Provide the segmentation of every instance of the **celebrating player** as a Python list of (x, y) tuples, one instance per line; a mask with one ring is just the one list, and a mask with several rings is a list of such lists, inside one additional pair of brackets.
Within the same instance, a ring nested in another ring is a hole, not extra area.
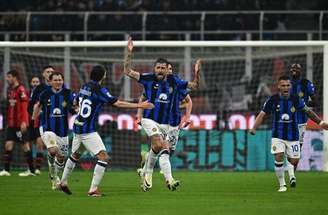
[(12, 70), (7, 72), (6, 79), (8, 83), (7, 96), (8, 101), (7, 116), (7, 130), (4, 155), (4, 170), (0, 172), (0, 176), (10, 176), (10, 165), (12, 158), (12, 153), (15, 142), (22, 142), (22, 148), (25, 154), (26, 160), (28, 164), (29, 170), (25, 172), (20, 173), (19, 176), (35, 176), (35, 170), (33, 165), (33, 161), (32, 154), (29, 143), (26, 140), (27, 131), (28, 123), (28, 114), (27, 110), (28, 100), (28, 94), (24, 86), (19, 83), (19, 78), (17, 70)]
[[(192, 101), (188, 92), (188, 90), (181, 90), (179, 94), (179, 101), (181, 101), (179, 106), (180, 109), (185, 108), (185, 116), (182, 118), (180, 123), (178, 127), (171, 127), (170, 131), (168, 134), (166, 138), (167, 139), (169, 144), (170, 144), (170, 156), (172, 156), (173, 155), (176, 148), (176, 144), (178, 143), (179, 132), (180, 128), (184, 128), (188, 126), (190, 123), (190, 117), (192, 109)], [(143, 176), (145, 171), (145, 167), (146, 167), (145, 163), (148, 158), (149, 153), (145, 153), (144, 155), (143, 153), (142, 165), (141, 163), (142, 168), (139, 168), (137, 171), (142, 180), (142, 184), (140, 185), (143, 185)], [(137, 122), (140, 123), (142, 118), (142, 114), (143, 110), (142, 109), (138, 109), (137, 118)], [(168, 74), (173, 74), (172, 64), (168, 61), (167, 64)], [(139, 100), (139, 102), (143, 101), (145, 98), (146, 100), (145, 95), (142, 95)], [(174, 140), (176, 141), (169, 141), (171, 140), (175, 139)], [(179, 115), (182, 112), (178, 112)], [(163, 171), (160, 172), (163, 173)]]
[(151, 140), (151, 148), (147, 158), (142, 188), (145, 191), (149, 190), (152, 186), (152, 172), (157, 159), (158, 157), (159, 161), (160, 167), (163, 172), (168, 188), (173, 191), (179, 186), (180, 182), (174, 179), (172, 175), (169, 157), (170, 151), (170, 145), (165, 138), (167, 135), (170, 139), (168, 140), (174, 145), (177, 135), (168, 134), (177, 130), (181, 119), (179, 107), (179, 93), (187, 88), (194, 89), (198, 88), (200, 77), (200, 60), (198, 60), (195, 66), (195, 76), (193, 81), (191, 82), (184, 81), (171, 74), (167, 74), (167, 61), (164, 59), (159, 59), (155, 61), (153, 73), (142, 74), (130, 68), (133, 45), (132, 39), (129, 38), (127, 49), (127, 53), (125, 57), (124, 68), (124, 74), (136, 80), (144, 86), (145, 94), (146, 99), (155, 104), (155, 108), (152, 110), (145, 110), (141, 122), (141, 124), (147, 134)]
[[(305, 104), (309, 107), (314, 107), (316, 103), (316, 98), (313, 84), (309, 80), (302, 78), (301, 77), (302, 68), (300, 64), (295, 63), (291, 65), (290, 72), (292, 77), (291, 82), (292, 85), (291, 90), (291, 96), (298, 96), (304, 100)], [(296, 115), (298, 123), (300, 148), (301, 146), (301, 149), (304, 141), (304, 134), (306, 129), (308, 117), (305, 113), (301, 111), (297, 111)], [(297, 169), (294, 166), (288, 162), (287, 163), (288, 171), (290, 182), (291, 187), (295, 187), (296, 185), (296, 180), (294, 171)]]
[(52, 184), (52, 189), (56, 189), (57, 185), (60, 180), (58, 176), (59, 171), (63, 168), (65, 159), (68, 155), (68, 116), (69, 112), (74, 113), (73, 95), (70, 89), (63, 88), (64, 78), (63, 74), (54, 71), (49, 77), (51, 87), (42, 92), (39, 99), (39, 102), (34, 105), (33, 120), (39, 113), (42, 109), (42, 116), (40, 119), (40, 132), (42, 140), (46, 146), (48, 151), (48, 158), (49, 174)]
[[(44, 67), (43, 68), (41, 74), (43, 78), (42, 82), (39, 81), (39, 84), (32, 89), (30, 95), (28, 107), (28, 111), (30, 116), (29, 132), (28, 139), (31, 142), (35, 141), (36, 145), (36, 150), (37, 150), (35, 162), (36, 168), (35, 173), (40, 175), (41, 171), (40, 170), (42, 165), (44, 144), (42, 141), (39, 129), (39, 116), (34, 116), (37, 118), (33, 119), (32, 118), (34, 105), (39, 101), (40, 95), (42, 92), (50, 88), (51, 88), (50, 83), (49, 76), (55, 71), (53, 66), (48, 65)], [(37, 80), (36, 77), (31, 79), (33, 83), (33, 80)]]
[(297, 96), (291, 96), (290, 94), (291, 84), (289, 76), (280, 76), (278, 84), (279, 94), (273, 95), (265, 102), (262, 110), (256, 118), (254, 125), (250, 132), (255, 135), (257, 127), (261, 124), (266, 114), (273, 113), (272, 141), (271, 148), (271, 153), (274, 154), (275, 162), (275, 170), (280, 186), (277, 192), (285, 192), (287, 189), (284, 176), (284, 170), (283, 166), (284, 162), (284, 155), (286, 155), (290, 163), (295, 167), (296, 167), (300, 158), (300, 150), (298, 124), (296, 115), (298, 111), (302, 111), (312, 120), (324, 129), (328, 130), (328, 124), (320, 119), (313, 111), (308, 108), (302, 99)]
[(108, 156), (103, 142), (96, 129), (96, 122), (100, 111), (103, 104), (108, 103), (119, 108), (137, 108), (152, 109), (154, 105), (146, 101), (141, 103), (141, 104), (122, 101), (111, 95), (107, 89), (101, 86), (106, 77), (106, 69), (102, 66), (95, 66), (92, 70), (90, 76), (91, 81), (83, 85), (79, 92), (77, 98), (79, 102), (79, 112), (74, 122), (74, 135), (72, 147), (72, 153), (66, 163), (61, 182), (58, 186), (61, 190), (67, 194), (72, 194), (67, 185), (69, 177), (81, 155), (85, 149), (87, 150), (97, 157), (98, 160), (94, 170), (93, 178), (91, 184), (88, 194), (89, 196), (98, 197), (102, 195), (98, 187), (103, 177), (106, 167), (108, 164)]

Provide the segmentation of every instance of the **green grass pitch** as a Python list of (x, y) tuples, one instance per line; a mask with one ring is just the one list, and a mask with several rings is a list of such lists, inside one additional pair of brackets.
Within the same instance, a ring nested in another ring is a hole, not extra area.
[(74, 171), (70, 179), (70, 185), (73, 195), (69, 196), (59, 191), (52, 191), (45, 171), (42, 176), (24, 178), (18, 177), (17, 172), (13, 172), (12, 177), (0, 177), (0, 215), (14, 214), (59, 215), (67, 214), (74, 215), (99, 215), (103, 214), (110, 215), (131, 215), (135, 214), (146, 215), (156, 215), (165, 214), (169, 215), (246, 214), (273, 214), (277, 215), (284, 214), (304, 214), (309, 215), (328, 214), (328, 174), (319, 172), (297, 173), (298, 179), (296, 189), (288, 188), (287, 193), (278, 193), (276, 177), (273, 172), (190, 172), (178, 171), (174, 173), (175, 177), (183, 182), (178, 192), (170, 192), (166, 187), (162, 175), (156, 172), (153, 177), (153, 189), (148, 192), (142, 192), (139, 187), (139, 181), (136, 172), (128, 171), (107, 171), (100, 187), (105, 196), (100, 198), (91, 198), (86, 195), (91, 180), (92, 172)]

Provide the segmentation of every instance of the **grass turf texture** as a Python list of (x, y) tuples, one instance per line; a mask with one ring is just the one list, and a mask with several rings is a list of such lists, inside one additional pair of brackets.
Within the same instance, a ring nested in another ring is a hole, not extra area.
[(177, 192), (169, 191), (166, 187), (162, 175), (154, 173), (152, 190), (148, 192), (142, 192), (139, 187), (139, 179), (136, 173), (131, 171), (122, 172), (112, 171), (106, 172), (100, 188), (106, 196), (99, 198), (94, 198), (86, 196), (93, 172), (74, 171), (70, 179), (70, 185), (73, 195), (69, 196), (59, 191), (52, 191), (46, 171), (40, 176), (23, 178), (18, 176), (17, 172), (13, 172), (11, 177), (0, 177), (0, 215), (15, 214), (38, 214), (42, 215), (59, 214), (81, 215), (116, 214), (120, 215), (127, 214), (131, 215), (136, 214), (146, 215), (151, 214), (185, 215), (228, 214), (290, 214), (328, 214), (328, 174), (315, 172), (305, 173), (297, 173), (298, 179), (296, 189), (288, 188), (286, 193), (278, 193), (276, 177), (273, 172), (175, 172), (174, 176), (183, 183)]

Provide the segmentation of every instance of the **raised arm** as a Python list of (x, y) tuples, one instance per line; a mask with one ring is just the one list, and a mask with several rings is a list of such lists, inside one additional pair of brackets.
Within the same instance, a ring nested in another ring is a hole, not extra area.
[(136, 109), (140, 108), (145, 109), (153, 109), (154, 107), (154, 105), (153, 104), (148, 102), (149, 101), (145, 101), (141, 103), (132, 103), (124, 101), (118, 100), (114, 103), (113, 102), (113, 106), (120, 108), (127, 108)]
[(201, 59), (197, 59), (197, 60), (194, 67), (194, 77), (193, 81), (189, 82), (188, 81), (188, 86), (186, 86), (190, 89), (198, 89), (200, 84), (200, 77), (201, 61), (202, 63)]
[(257, 117), (256, 116), (255, 122), (252, 129), (250, 131), (251, 134), (254, 135), (256, 134), (256, 129), (257, 129), (259, 125), (261, 125), (266, 114), (264, 111), (261, 111)]
[(129, 37), (128, 41), (127, 48), (124, 61), (124, 74), (138, 81), (140, 78), (140, 73), (132, 69), (131, 68), (131, 62), (133, 46), (133, 42), (131, 37)]

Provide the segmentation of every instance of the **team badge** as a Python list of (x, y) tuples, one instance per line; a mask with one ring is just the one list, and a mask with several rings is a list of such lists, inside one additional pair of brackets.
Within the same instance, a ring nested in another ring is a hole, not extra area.
[(276, 146), (273, 146), (272, 149), (274, 151), (276, 151)]
[(170, 86), (169, 93), (172, 93), (173, 92), (173, 88), (171, 87)]
[(291, 111), (293, 114), (296, 110), (294, 106), (291, 107)]
[(62, 107), (66, 107), (67, 105), (67, 104), (64, 100), (62, 103)]
[(155, 128), (153, 128), (152, 131), (155, 132), (158, 130)]
[(304, 95), (304, 94), (301, 90), (298, 95), (300, 96), (298, 97), (303, 97)]

